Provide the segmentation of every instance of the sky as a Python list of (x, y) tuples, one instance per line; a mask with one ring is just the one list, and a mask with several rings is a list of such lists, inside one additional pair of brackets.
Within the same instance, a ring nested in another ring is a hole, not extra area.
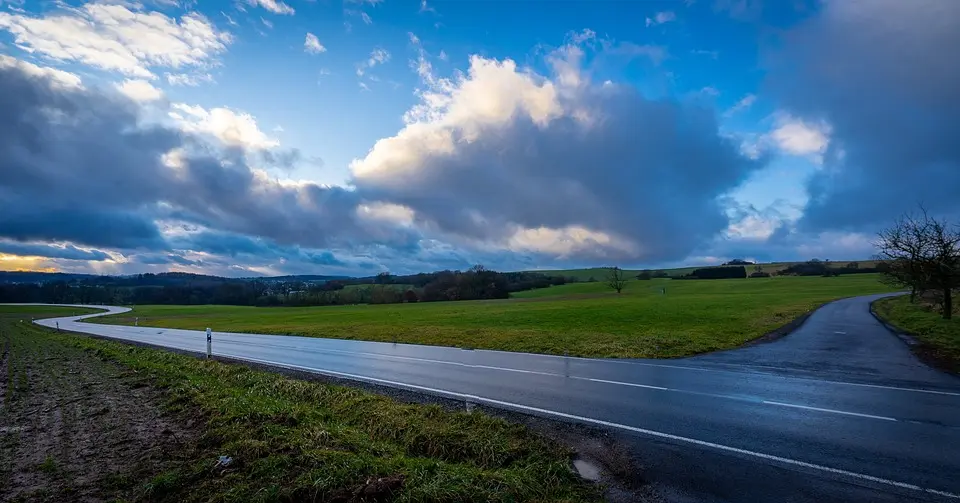
[(499, 271), (607, 266), (650, 268), (716, 264), (735, 258), (771, 261), (869, 259), (876, 232), (919, 204), (944, 219), (960, 216), (960, 71), (960, 2), (945, 0), (689, 0), (681, 1), (333, 0), (98, 0), (92, 1), (0, 0), (0, 270), (37, 270), (107, 274), (179, 271), (230, 276), (408, 273), (484, 265)]

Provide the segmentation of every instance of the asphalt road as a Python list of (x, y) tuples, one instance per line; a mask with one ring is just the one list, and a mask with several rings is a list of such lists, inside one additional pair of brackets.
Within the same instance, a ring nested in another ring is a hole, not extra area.
[[(905, 345), (869, 314), (868, 305), (879, 295), (837, 301), (818, 310), (796, 332), (775, 341), (697, 357), (673, 360), (604, 360), (359, 341), (213, 332), (213, 353), (217, 355), (404, 388), (522, 412), (579, 422), (612, 430), (642, 463), (644, 474), (672, 501), (742, 501), (746, 502), (829, 501), (960, 501), (960, 379), (926, 367), (914, 358)], [(204, 332), (77, 322), (87, 316), (39, 320), (42, 325), (114, 338), (200, 352), (207, 350)], [(111, 314), (127, 310), (111, 306)]]

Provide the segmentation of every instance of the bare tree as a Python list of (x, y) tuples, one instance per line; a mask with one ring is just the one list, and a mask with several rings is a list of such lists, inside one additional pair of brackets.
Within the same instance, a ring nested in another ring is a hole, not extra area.
[(626, 275), (622, 269), (618, 267), (613, 267), (608, 270), (607, 283), (609, 287), (615, 290), (619, 295), (627, 282)]
[(948, 223), (930, 216), (921, 205), (919, 215), (907, 214), (898, 219), (892, 227), (881, 232), (877, 244), (880, 258), (888, 263), (889, 267), (884, 273), (886, 282), (899, 286), (911, 288), (911, 303), (916, 300), (917, 295), (929, 290), (938, 292), (942, 314), (945, 319), (951, 319), (953, 304), (952, 300), (953, 290), (960, 288), (960, 227)]
[(945, 220), (930, 219), (931, 252), (928, 264), (929, 270), (930, 286), (941, 292), (941, 305), (944, 319), (951, 319), (953, 308), (953, 290), (960, 289), (960, 226), (948, 224)]
[(889, 267), (884, 273), (884, 281), (894, 286), (911, 288), (911, 303), (915, 302), (917, 294), (922, 294), (929, 284), (929, 280), (923, 267), (923, 260), (929, 249), (930, 245), (928, 216), (921, 207), (922, 217), (906, 214), (897, 219), (893, 226), (879, 233), (876, 245), (879, 251), (878, 258), (888, 263)]

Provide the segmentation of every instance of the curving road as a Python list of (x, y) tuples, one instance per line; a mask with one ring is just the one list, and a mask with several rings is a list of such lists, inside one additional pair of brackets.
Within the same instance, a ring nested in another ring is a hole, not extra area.
[[(654, 482), (669, 501), (820, 501), (960, 501), (960, 379), (924, 366), (869, 313), (869, 304), (880, 295), (840, 300), (818, 310), (795, 332), (776, 341), (679, 360), (606, 360), (344, 340), (213, 332), (213, 351), (216, 355), (415, 390), (518, 411), (599, 426), (614, 432), (643, 465), (643, 477)], [(79, 320), (128, 310), (109, 306), (107, 313), (37, 321), (43, 326), (204, 353), (205, 333), (196, 331), (94, 324)]]

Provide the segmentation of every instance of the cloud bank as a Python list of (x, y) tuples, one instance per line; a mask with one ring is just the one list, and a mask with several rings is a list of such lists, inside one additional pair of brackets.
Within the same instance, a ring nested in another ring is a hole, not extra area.
[[(830, 129), (830, 143), (824, 150), (824, 168), (813, 176), (808, 185), (810, 200), (797, 226), (804, 232), (857, 231), (869, 233), (922, 202), (936, 214), (960, 215), (960, 88), (960, 60), (951, 48), (960, 47), (960, 3), (934, 0), (899, 2), (894, 0), (826, 1), (821, 12), (787, 35), (784, 51), (776, 53), (771, 83), (786, 109), (808, 124), (827, 124)], [(808, 141), (788, 144), (800, 150), (817, 142), (817, 136), (806, 135)]]
[[(739, 146), (719, 134), (714, 111), (672, 99), (649, 99), (628, 86), (594, 84), (582, 66), (593, 32), (587, 32), (548, 54), (549, 74), (539, 74), (512, 61), (473, 56), (468, 71), (446, 79), (434, 76), (428, 62), (420, 71), (424, 87), (402, 130), (377, 142), (365, 156), (352, 162), (349, 187), (322, 186), (312, 182), (279, 180), (265, 171), (300, 157), (259, 129), (253, 116), (227, 108), (206, 109), (182, 103), (169, 103), (168, 121), (148, 121), (143, 108), (163, 97), (149, 82), (151, 65), (186, 65), (144, 55), (119, 71), (144, 78), (126, 80), (113, 91), (84, 86), (73, 75), (8, 58), (0, 67), (0, 204), (12, 210), (0, 218), (0, 237), (25, 248), (54, 243), (61, 250), (83, 247), (118, 251), (94, 258), (144, 264), (225, 265), (233, 258), (285, 270), (315, 267), (430, 269), (479, 261), (506, 266), (562, 261), (594, 260), (655, 262), (682, 258), (730, 225), (721, 198), (762, 165), (739, 154)], [(388, 59), (374, 55), (366, 63), (367, 68)], [(97, 17), (94, 10), (70, 14)]]

